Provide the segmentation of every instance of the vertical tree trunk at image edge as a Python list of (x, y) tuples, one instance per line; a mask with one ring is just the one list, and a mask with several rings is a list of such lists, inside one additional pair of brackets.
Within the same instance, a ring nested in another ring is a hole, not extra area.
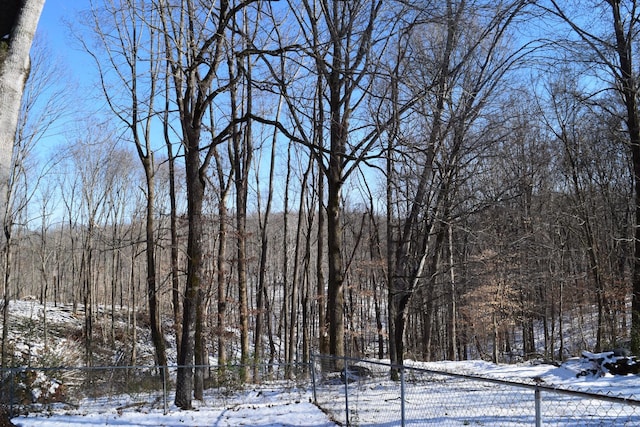
[[(7, 219), (9, 208), (9, 183), (12, 166), (13, 150), (24, 88), (30, 69), (30, 59), (29, 55), (32, 43), (45, 0), (5, 0), (0, 2), (0, 218), (2, 222), (2, 243), (0, 249), (6, 251), (4, 258), (8, 261), (10, 256), (9, 250), (10, 228)], [(9, 269), (7, 264), (4, 274), (3, 287), (3, 326), (6, 324), (8, 311), (8, 288)], [(5, 358), (6, 354), (7, 328), (3, 327), (2, 340), (2, 365), (6, 367)]]
[(8, 184), (15, 136), (24, 86), (29, 75), (30, 65), (29, 53), (45, 0), (5, 0), (0, 2), (0, 75), (0, 214), (4, 220), (6, 214), (8, 201)]

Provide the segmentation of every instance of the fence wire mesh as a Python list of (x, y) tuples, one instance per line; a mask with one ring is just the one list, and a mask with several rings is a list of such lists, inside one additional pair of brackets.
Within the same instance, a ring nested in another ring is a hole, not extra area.
[[(633, 399), (573, 390), (565, 390), (539, 384), (532, 379), (529, 383), (523, 383), (429, 370), (408, 366), (399, 367), (375, 361), (314, 355), (313, 364), (314, 396), (316, 403), (341, 425), (358, 426), (455, 426), (472, 425), (521, 426), (525, 425), (546, 426), (640, 426), (640, 401)], [(398, 380), (390, 380), (391, 368), (397, 368), (399, 376)]]
[[(293, 366), (278, 365), (205, 367), (205, 399), (225, 407), (238, 405), (234, 393), (244, 387), (243, 374), (250, 370), (249, 376), (264, 382), (273, 382), (273, 387), (296, 387), (303, 391), (312, 380), (315, 401), (337, 424), (355, 426), (436, 426), (487, 425), (513, 426), (532, 425), (559, 426), (640, 426), (640, 400), (555, 388), (534, 383), (520, 383), (476, 376), (435, 371), (409, 366), (398, 367), (376, 361), (314, 355), (311, 365), (302, 364)], [(0, 402), (11, 415), (39, 412), (81, 411), (87, 413), (112, 408), (124, 411), (164, 410), (173, 403), (176, 367), (169, 367), (164, 379), (158, 367), (139, 366), (135, 367), (19, 368), (0, 368)], [(399, 380), (390, 380), (391, 368), (398, 369)]]
[[(138, 410), (165, 410), (173, 404), (177, 366), (162, 368), (155, 366), (118, 366), (114, 367), (74, 367), (42, 368), (28, 367), (0, 368), (0, 409), (11, 417), (31, 413), (78, 412), (87, 413), (103, 411), (107, 408), (119, 411)], [(235, 392), (242, 390), (245, 385), (245, 377), (263, 384), (273, 384), (274, 388), (307, 388), (309, 384), (308, 364), (285, 365), (281, 364), (262, 364), (249, 366), (235, 365), (190, 367), (204, 370), (204, 381), (205, 399), (222, 406), (230, 406)], [(164, 368), (167, 373), (166, 377), (160, 374)]]

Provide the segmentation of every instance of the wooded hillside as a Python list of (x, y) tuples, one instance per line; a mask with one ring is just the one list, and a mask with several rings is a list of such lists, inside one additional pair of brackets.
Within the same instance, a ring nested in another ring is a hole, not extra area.
[[(46, 60), (51, 53), (35, 50), (17, 136), (3, 261), (5, 301), (32, 296), (44, 304), (69, 304), (84, 321), (82, 336), (86, 363), (92, 365), (96, 320), (110, 311), (132, 310), (146, 314), (159, 365), (167, 364), (166, 336), (171, 333), (177, 340), (176, 359), (181, 365), (238, 362), (248, 367), (265, 361), (308, 362), (310, 352), (388, 358), (400, 364), (407, 357), (424, 360), (483, 358), (501, 361), (540, 356), (558, 360), (585, 349), (597, 351), (621, 345), (640, 347), (640, 260), (640, 125), (637, 108), (637, 10), (634, 2), (607, 1), (574, 10), (549, 1), (509, 1), (293, 0), (287, 1), (95, 0), (74, 30), (85, 53), (93, 59), (99, 79), (90, 97), (93, 109), (79, 112)], [(188, 368), (178, 373), (177, 405), (187, 409), (202, 390), (202, 372)], [(55, 149), (38, 156), (39, 142), (60, 126)], [(249, 382), (257, 374), (248, 368), (242, 375)]]

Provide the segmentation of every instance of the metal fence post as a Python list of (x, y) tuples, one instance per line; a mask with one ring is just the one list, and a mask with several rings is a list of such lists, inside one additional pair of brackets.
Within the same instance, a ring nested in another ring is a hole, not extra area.
[(541, 412), (541, 392), (538, 384), (536, 384), (535, 391), (534, 390), (535, 400), (535, 426), (537, 427), (541, 427), (542, 425)]
[(404, 427), (405, 425), (405, 396), (406, 398), (405, 391), (405, 372), (404, 367), (400, 367), (400, 377), (401, 397), (400, 401), (401, 407), (401, 426)]

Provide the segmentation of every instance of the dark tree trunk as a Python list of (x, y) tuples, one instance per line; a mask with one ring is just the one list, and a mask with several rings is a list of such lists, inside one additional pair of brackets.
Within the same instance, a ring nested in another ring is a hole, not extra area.
[[(341, 179), (338, 171), (329, 172), (327, 211), (328, 270), (327, 315), (329, 326), (329, 354), (336, 356), (344, 356), (344, 300), (343, 277), (342, 248), (342, 232), (340, 214), (340, 197)], [(335, 161), (340, 162), (336, 157)]]
[(329, 341), (328, 328), (325, 309), (326, 305), (325, 281), (324, 262), (325, 222), (326, 216), (323, 207), (324, 183), (324, 179), (321, 175), (318, 180), (318, 220), (317, 243), (316, 268), (317, 283), (316, 292), (316, 296), (318, 307), (319, 339), (319, 349), (321, 354), (329, 354)]
[(161, 367), (160, 374), (163, 381), (167, 363), (165, 342), (160, 320), (156, 280), (155, 245), (155, 236), (154, 211), (155, 195), (153, 178), (153, 172), (149, 157), (142, 159), (144, 164), (147, 183), (147, 203), (146, 226), (146, 251), (147, 273), (147, 293), (149, 308), (149, 317), (153, 346), (154, 344), (157, 365)]
[(344, 293), (343, 284), (344, 278), (342, 254), (341, 194), (343, 179), (343, 166), (347, 134), (347, 117), (342, 114), (341, 108), (343, 104), (342, 91), (344, 84), (341, 75), (344, 62), (342, 56), (342, 40), (333, 40), (333, 62), (328, 84), (330, 103), (330, 113), (331, 119), (329, 164), (326, 172), (327, 178), (327, 226), (328, 268), (327, 311), (327, 318), (329, 326), (329, 354), (336, 356), (344, 356)]
[[(181, 347), (181, 304), (179, 275), (180, 273), (178, 264), (179, 260), (179, 246), (177, 216), (175, 160), (169, 133), (169, 120), (168, 118), (169, 106), (166, 104), (163, 130), (167, 149), (169, 173), (170, 222), (170, 232), (171, 248), (170, 253), (172, 294), (172, 302), (174, 326), (174, 330), (176, 338), (177, 358), (178, 360)], [(167, 104), (169, 98), (167, 92)]]
[(195, 331), (198, 296), (201, 287), (202, 253), (202, 210), (205, 184), (200, 172), (199, 133), (193, 131), (185, 132), (188, 138), (185, 150), (185, 167), (187, 182), (187, 216), (189, 227), (188, 232), (187, 255), (187, 271), (186, 286), (183, 303), (183, 316), (180, 357), (178, 361), (178, 371), (176, 385), (175, 405), (183, 409), (191, 409), (193, 384), (193, 366), (195, 354)]

